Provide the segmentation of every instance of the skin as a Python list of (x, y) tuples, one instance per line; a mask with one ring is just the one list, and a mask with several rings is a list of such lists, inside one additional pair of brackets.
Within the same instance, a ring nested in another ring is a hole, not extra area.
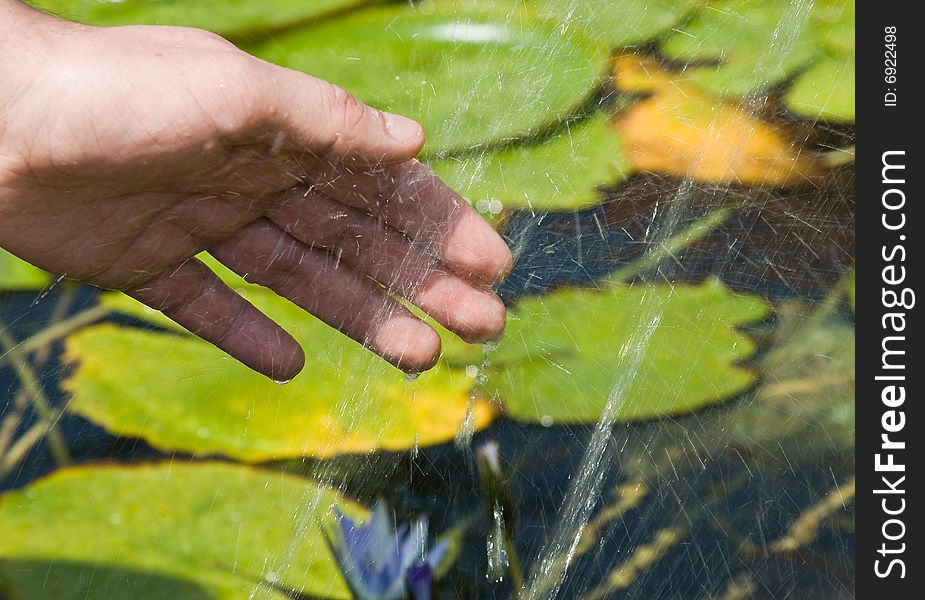
[(179, 27), (88, 27), (50, 17), (11, 0), (0, 0), (0, 173), (0, 247), (48, 271), (105, 288), (119, 290), (156, 309), (254, 369), (276, 380), (290, 380), (304, 367), (304, 352), (291, 336), (220, 281), (195, 255), (204, 250), (251, 282), (269, 287), (406, 371), (421, 371), (434, 365), (441, 346), (436, 332), (395, 300), (401, 295), (469, 342), (496, 338), (504, 328), (505, 308), (489, 287), (504, 278), (513, 260), (505, 243), (464, 200), (413, 158), (424, 142), (418, 123), (374, 110), (329, 83), (255, 59), (209, 32)]

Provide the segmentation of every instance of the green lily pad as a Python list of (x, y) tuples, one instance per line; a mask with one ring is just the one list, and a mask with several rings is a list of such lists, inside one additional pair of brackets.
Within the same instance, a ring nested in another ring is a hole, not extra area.
[(666, 39), (660, 49), (669, 57), (682, 61), (717, 61), (716, 65), (691, 67), (687, 71), (687, 79), (709, 93), (721, 96), (740, 97), (763, 91), (782, 81), (815, 59), (819, 54), (819, 49), (810, 31), (810, 16), (801, 3), (793, 3), (788, 0), (773, 0), (758, 2), (751, 0), (736, 0), (721, 3), (701, 11), (681, 29)]
[(853, 0), (816, 0), (813, 6), (812, 21), (813, 31), (818, 42), (827, 52), (839, 57), (847, 57), (855, 54), (855, 4)]
[[(562, 289), (544, 297), (524, 299), (513, 308), (503, 340), (491, 356), (494, 372), (490, 375), (487, 390), (500, 398), (508, 414), (519, 420), (545, 423), (597, 422), (614, 385), (631, 370), (627, 389), (622, 393), (616, 419), (628, 421), (678, 414), (720, 402), (746, 389), (754, 382), (754, 373), (736, 363), (751, 356), (755, 348), (751, 339), (734, 328), (764, 317), (770, 308), (759, 298), (733, 294), (716, 280), (697, 286), (631, 286), (607, 283), (602, 289)], [(650, 324), (655, 326), (647, 343), (643, 331)], [(644, 354), (636, 366), (633, 354), (641, 347)], [(630, 347), (626, 356), (620, 356), (625, 343)]]
[[(378, 450), (402, 450), (451, 440), (466, 417), (469, 393), (474, 383), (463, 368), (441, 363), (412, 382), (401, 372), (356, 343), (268, 290), (241, 287), (238, 291), (293, 334), (306, 350), (307, 359), (304, 373), (283, 387), (248, 369), (208, 343), (188, 335), (103, 324), (81, 330), (67, 339), (65, 360), (77, 368), (62, 386), (73, 395), (69, 409), (119, 434), (142, 437), (156, 447), (199, 454), (220, 453), (250, 462), (306, 456), (321, 457)], [(125, 298), (109, 298), (107, 304), (135, 316), (171, 327), (161, 315)], [(476, 429), (485, 428), (497, 412), (488, 401), (479, 399), (472, 416)]]
[(250, 52), (272, 62), (300, 70), (342, 86), (363, 101), (384, 110), (412, 117), (423, 125), (427, 139), (425, 152), (432, 154), (470, 148), (490, 142), (512, 140), (559, 121), (575, 110), (605, 75), (607, 49), (563, 30), (553, 21), (533, 16), (515, 4), (469, 4), (435, 5), (426, 2), (419, 7), (390, 6), (367, 9), (313, 27), (275, 36), (270, 42), (246, 48)]
[(704, 3), (703, 0), (531, 0), (531, 4), (537, 6), (540, 12), (567, 22), (569, 27), (576, 27), (588, 36), (607, 44), (611, 48), (620, 48), (652, 40), (678, 23), (694, 8)]
[(135, 24), (180, 25), (205, 29), (224, 35), (236, 36), (251, 31), (259, 32), (268, 31), (294, 23), (301, 23), (333, 11), (363, 4), (366, 0), (221, 0), (217, 1), (203, 0), (36, 0), (35, 5), (66, 18), (93, 25), (108, 26)]
[(829, 122), (841, 122), (852, 123), (855, 119), (855, 57), (851, 56), (843, 59), (824, 57), (798, 78), (785, 94), (784, 103), (793, 113), (809, 119), (817, 119)]
[(0, 291), (18, 291), (42, 288), (50, 282), (51, 278), (48, 273), (22, 260), (0, 248)]
[(576, 209), (598, 204), (601, 199), (597, 188), (616, 183), (623, 179), (628, 171), (619, 138), (610, 123), (607, 115), (602, 114), (575, 124), (559, 135), (536, 144), (514, 146), (495, 152), (437, 161), (430, 165), (442, 179), (466, 198), (482, 213), (497, 214), (503, 208), (546, 210)]
[(0, 593), (16, 600), (153, 599), (227, 600), (246, 598), (281, 600), (294, 597), (286, 591), (327, 598), (351, 597), (325, 544), (318, 524), (334, 507), (360, 518), (367, 512), (325, 486), (290, 475), (221, 463), (188, 464), (172, 462), (134, 467), (108, 466), (63, 469), (25, 489), (10, 493), (0, 499)]

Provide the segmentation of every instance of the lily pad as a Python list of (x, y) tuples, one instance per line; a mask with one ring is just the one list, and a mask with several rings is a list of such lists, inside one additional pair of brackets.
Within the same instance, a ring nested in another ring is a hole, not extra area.
[(0, 290), (17, 291), (42, 288), (49, 283), (51, 278), (48, 273), (22, 260), (0, 248)]
[[(84, 329), (67, 339), (65, 360), (78, 367), (62, 386), (74, 396), (68, 408), (120, 435), (140, 436), (156, 447), (200, 454), (220, 453), (250, 462), (306, 456), (321, 457), (378, 450), (400, 450), (452, 440), (466, 414), (469, 394), (474, 382), (463, 369), (442, 363), (410, 383), (404, 374), (356, 343), (268, 290), (244, 288), (237, 290), (293, 334), (306, 347), (306, 369), (288, 385), (281, 386), (248, 369), (209, 344), (191, 336), (105, 324)], [(484, 428), (497, 413), (488, 401), (478, 400), (473, 415), (476, 428)], [(110, 306), (134, 304), (139, 308), (127, 310), (136, 317), (148, 318), (148, 311), (133, 301), (115, 300)], [(162, 315), (153, 321), (164, 326)]]
[(796, 114), (811, 119), (829, 122), (838, 122), (853, 123), (855, 119), (855, 57), (851, 56), (843, 59), (827, 57), (821, 59), (799, 77), (787, 91), (784, 97), (784, 104)]
[(570, 28), (575, 27), (590, 37), (602, 41), (612, 48), (620, 48), (652, 40), (684, 19), (692, 9), (705, 2), (702, 0), (531, 0), (541, 13), (558, 18)]
[[(661, 46), (662, 52), (674, 59), (693, 63), (686, 73), (687, 80), (711, 94), (738, 98), (769, 89), (810, 63), (819, 55), (819, 49), (810, 30), (809, 4), (780, 0), (756, 2), (752, 0), (734, 0), (720, 3), (700, 12), (677, 32), (667, 38)], [(704, 62), (715, 63), (707, 65), (697, 64)]]
[(435, 154), (518, 138), (555, 123), (574, 111), (604, 77), (607, 49), (573, 33), (563, 32), (556, 22), (534, 16), (515, 4), (423, 4), (419, 6), (389, 6), (361, 10), (314, 27), (276, 36), (269, 42), (246, 48), (261, 58), (334, 82), (372, 106), (416, 119), (423, 125), (427, 139), (425, 153)]
[(513, 146), (496, 152), (437, 161), (430, 164), (441, 178), (466, 198), (482, 213), (496, 214), (503, 208), (542, 210), (557, 210), (576, 209), (598, 204), (601, 198), (597, 188), (616, 183), (623, 179), (628, 169), (624, 161), (620, 140), (611, 126), (607, 115), (601, 114), (582, 122), (574, 124), (559, 135), (539, 143)]
[(135, 24), (180, 25), (205, 29), (224, 35), (234, 36), (253, 31), (260, 32), (268, 31), (294, 23), (301, 23), (333, 11), (363, 4), (369, 0), (273, 0), (267, 1), (253, 0), (105, 0), (38, 0), (35, 5), (66, 18), (93, 25), (108, 26)]
[(614, 122), (623, 144), (629, 166), (635, 171), (664, 173), (705, 182), (738, 183), (779, 186), (806, 183), (824, 172), (819, 162), (780, 126), (748, 113), (744, 107), (709, 96), (666, 69), (651, 57), (627, 53), (614, 59), (614, 81), (620, 90), (646, 93), (650, 96), (620, 112)]
[(855, 2), (851, 0), (816, 0), (813, 6), (812, 21), (813, 31), (818, 42), (825, 50), (837, 57), (847, 57), (855, 54)]
[(334, 507), (360, 518), (367, 512), (325, 486), (290, 475), (221, 463), (187, 464), (172, 462), (134, 467), (101, 466), (63, 469), (25, 489), (7, 494), (0, 501), (0, 530), (4, 531), (0, 551), (0, 593), (19, 600), (150, 599), (173, 597), (195, 600), (237, 600), (241, 598), (284, 600), (297, 593), (317, 597), (349, 599), (349, 592), (324, 541), (318, 524)]
[[(600, 418), (616, 381), (623, 379), (629, 384), (620, 396), (616, 419), (626, 421), (674, 415), (715, 404), (747, 389), (754, 381), (754, 373), (736, 363), (750, 357), (756, 347), (750, 338), (734, 329), (764, 317), (770, 308), (759, 298), (731, 293), (715, 279), (698, 286), (633, 286), (606, 283), (602, 289), (562, 289), (544, 297), (523, 299), (513, 309), (503, 341), (491, 356), (494, 372), (490, 375), (487, 389), (501, 399), (508, 414), (522, 421), (549, 423), (595, 422)], [(645, 337), (645, 328), (652, 326), (651, 337)]]

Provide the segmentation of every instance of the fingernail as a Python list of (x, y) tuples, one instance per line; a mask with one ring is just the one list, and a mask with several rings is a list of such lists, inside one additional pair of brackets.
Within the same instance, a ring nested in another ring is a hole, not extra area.
[(384, 112), (385, 124), (387, 132), (392, 138), (401, 143), (406, 143), (417, 140), (422, 136), (422, 127), (416, 122), (400, 115)]

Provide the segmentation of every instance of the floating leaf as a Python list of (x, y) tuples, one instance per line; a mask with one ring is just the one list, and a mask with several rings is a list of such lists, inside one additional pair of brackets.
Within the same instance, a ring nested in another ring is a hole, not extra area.
[(269, 42), (248, 49), (262, 58), (334, 82), (375, 107), (417, 119), (424, 126), (429, 154), (468, 148), (489, 142), (517, 138), (556, 122), (572, 112), (592, 91), (603, 74), (607, 50), (575, 35), (565, 34), (555, 22), (534, 17), (512, 4), (481, 6), (465, 3), (446, 6), (424, 3), (421, 7), (389, 6), (358, 11), (315, 27), (277, 36)]
[(842, 122), (853, 123), (855, 119), (855, 58), (852, 56), (845, 59), (838, 59), (827, 57), (821, 59), (799, 77), (787, 91), (784, 100), (785, 105), (796, 114), (810, 119), (831, 122)]
[(671, 71), (658, 59), (649, 55), (634, 53), (626, 53), (615, 56), (612, 60), (612, 71), (615, 85), (619, 91), (636, 95), (649, 95), (662, 91), (666, 88), (681, 85), (678, 81), (679, 76)]
[(557, 18), (571, 28), (577, 28), (588, 36), (607, 44), (610, 48), (619, 48), (651, 40), (681, 21), (690, 10), (703, 3), (702, 0), (531, 0), (541, 13)]
[(348, 591), (325, 544), (318, 523), (335, 507), (359, 518), (367, 512), (322, 485), (293, 476), (223, 463), (187, 464), (172, 462), (134, 467), (99, 466), (63, 469), (29, 487), (0, 498), (0, 593), (19, 600), (83, 600), (87, 598), (102, 600), (182, 598), (193, 600), (286, 599), (295, 596), (287, 591), (324, 598), (349, 598)]
[(855, 2), (851, 0), (814, 0), (811, 22), (814, 34), (818, 43), (827, 51), (838, 57), (854, 56), (855, 52)]
[[(670, 58), (695, 63), (686, 72), (686, 79), (713, 95), (739, 97), (766, 90), (782, 81), (817, 57), (819, 50), (809, 30), (809, 3), (774, 0), (758, 2), (751, 0), (735, 0), (721, 3), (701, 11), (676, 33), (667, 38), (660, 48)], [(716, 64), (698, 65), (703, 62), (711, 62)]]
[(50, 277), (48, 273), (22, 260), (0, 248), (0, 291), (7, 290), (15, 291), (42, 288), (50, 282)]
[(535, 144), (511, 146), (498, 152), (441, 160), (431, 165), (441, 178), (466, 198), (482, 213), (497, 214), (503, 208), (512, 208), (538, 210), (561, 210), (582, 208), (600, 203), (599, 187), (616, 183), (623, 178), (627, 170), (623, 160), (619, 139), (608, 121), (607, 115), (601, 114), (582, 122), (577, 123), (553, 138)]
[(822, 169), (815, 158), (806, 153), (778, 126), (748, 114), (745, 108), (733, 103), (719, 101), (680, 81), (670, 78), (663, 67), (647, 56), (624, 55), (615, 59), (614, 66), (616, 85), (634, 92), (646, 92), (652, 95), (618, 114), (615, 125), (622, 139), (629, 165), (636, 171), (649, 171), (686, 177), (705, 182), (723, 182), (768, 185), (801, 184), (822, 174)]
[[(735, 364), (753, 354), (753, 341), (733, 328), (766, 316), (769, 307), (758, 298), (729, 293), (718, 281), (712, 280), (700, 286), (631, 286), (609, 283), (602, 289), (562, 289), (544, 297), (522, 299), (513, 309), (503, 341), (491, 356), (495, 372), (489, 377), (488, 390), (500, 397), (508, 413), (518, 420), (548, 423), (596, 422), (600, 417), (615, 383), (631, 369), (629, 385), (621, 394), (616, 419), (635, 420), (677, 414), (714, 404), (746, 389), (754, 381), (753, 373)], [(632, 356), (636, 352), (644, 352), (636, 369)], [(649, 326), (654, 327), (650, 339), (639, 335)]]
[(363, 4), (366, 0), (248, 0), (115, 0), (37, 0), (36, 4), (41, 8), (70, 19), (94, 25), (108, 26), (134, 24), (180, 25), (206, 29), (220, 34), (233, 36), (252, 31), (268, 31), (294, 23), (301, 23), (333, 11)]
[[(240, 364), (206, 342), (189, 336), (103, 324), (82, 330), (68, 338), (65, 359), (78, 367), (63, 385), (74, 396), (68, 408), (122, 435), (140, 436), (157, 447), (200, 454), (223, 453), (249, 462), (302, 456), (329, 457), (336, 454), (369, 452), (380, 449), (399, 450), (451, 440), (465, 417), (472, 381), (463, 370), (442, 363), (410, 383), (404, 374), (353, 341), (268, 290), (244, 288), (238, 291), (292, 333), (305, 346), (307, 358), (305, 371), (287, 386), (280, 386)], [(496, 413), (488, 401), (477, 401), (473, 420), (478, 429), (485, 427)], [(140, 318), (147, 317), (144, 307), (128, 310)], [(109, 300), (111, 306), (125, 305), (128, 300)]]

